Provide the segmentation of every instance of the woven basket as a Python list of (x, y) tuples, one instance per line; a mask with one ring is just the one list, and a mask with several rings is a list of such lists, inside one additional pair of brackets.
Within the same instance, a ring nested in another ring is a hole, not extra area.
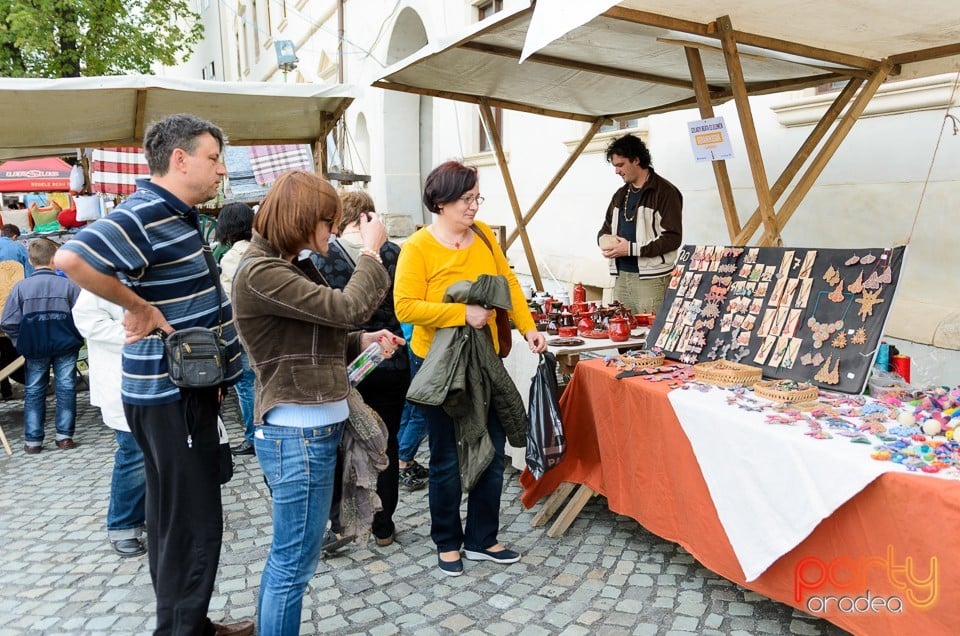
[(694, 365), (695, 377), (697, 381), (723, 387), (729, 387), (741, 385), (749, 386), (761, 380), (762, 374), (761, 369), (740, 363), (724, 360), (718, 360)]
[(665, 358), (663, 354), (657, 355), (647, 351), (633, 351), (634, 355), (624, 354), (620, 354), (620, 359), (624, 366), (636, 368), (641, 368), (658, 367), (664, 364)]
[(819, 388), (809, 383), (790, 380), (770, 380), (756, 383), (753, 388), (755, 394), (760, 397), (779, 402), (805, 402), (818, 399), (819, 393)]

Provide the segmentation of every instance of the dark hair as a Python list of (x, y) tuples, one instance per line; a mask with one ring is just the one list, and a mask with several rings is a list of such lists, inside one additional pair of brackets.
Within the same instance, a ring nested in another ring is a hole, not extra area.
[(606, 150), (606, 159), (609, 163), (614, 155), (618, 155), (625, 158), (630, 161), (639, 160), (639, 164), (640, 168), (647, 169), (651, 167), (652, 163), (650, 153), (647, 147), (641, 139), (631, 134), (627, 134), (616, 139), (610, 143)]
[(447, 161), (434, 168), (427, 177), (424, 185), (423, 202), (427, 209), (434, 213), (439, 213), (441, 204), (445, 204), (456, 200), (477, 184), (477, 169), (455, 161)]
[(294, 170), (282, 174), (270, 189), (254, 218), (253, 228), (273, 249), (284, 257), (293, 257), (315, 232), (320, 222), (328, 222), (333, 228), (338, 223), (341, 213), (341, 203), (336, 191), (332, 185), (319, 175), (299, 170)]
[(0, 228), (0, 236), (15, 239), (20, 236), (20, 231), (17, 225), (7, 223), (9, 224), (3, 224)]
[(170, 158), (173, 151), (179, 148), (191, 155), (197, 150), (198, 138), (204, 134), (210, 134), (217, 141), (221, 153), (224, 146), (224, 135), (222, 130), (212, 123), (190, 114), (182, 113), (169, 116), (159, 121), (151, 123), (144, 134), (144, 153), (151, 175), (161, 177), (168, 173)]
[(342, 233), (346, 227), (358, 221), (361, 213), (366, 212), (375, 212), (375, 205), (371, 196), (364, 190), (340, 191), (343, 214), (338, 227), (338, 235)]
[(216, 236), (219, 243), (230, 244), (240, 241), (249, 241), (252, 236), (252, 227), (254, 216), (254, 212), (250, 206), (241, 202), (234, 202), (223, 207), (217, 217)]

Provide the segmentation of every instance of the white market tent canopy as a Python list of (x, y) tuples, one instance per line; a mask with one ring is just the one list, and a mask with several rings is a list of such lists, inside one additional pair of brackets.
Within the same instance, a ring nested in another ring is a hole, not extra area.
[(350, 86), (248, 82), (220, 82), (133, 75), (122, 76), (46, 79), (0, 78), (0, 120), (4, 129), (0, 141), (0, 159), (69, 154), (79, 147), (141, 146), (145, 128), (152, 122), (174, 113), (188, 112), (213, 122), (223, 129), (231, 145), (314, 144), (322, 170), (326, 167), (324, 139), (356, 95)]
[[(699, 106), (701, 117), (713, 117), (713, 105), (735, 99), (758, 200), (758, 209), (742, 224), (736, 210), (724, 162), (712, 162), (731, 243), (747, 244), (762, 222), (764, 230), (760, 245), (778, 243), (780, 232), (880, 85), (889, 78), (919, 77), (960, 70), (960, 3), (948, 0), (919, 0), (901, 4), (886, 0), (812, 0), (803, 4), (790, 0), (581, 0), (574, 3), (542, 0), (534, 5), (496, 14), (461, 33), (431, 44), (387, 69), (374, 85), (383, 88), (476, 103), (490, 133), (518, 225), (507, 241), (522, 240), (536, 285), (542, 287), (526, 233), (526, 225), (604, 122)], [(490, 108), (499, 107), (593, 123), (587, 134), (528, 212), (521, 214)], [(772, 186), (766, 174), (747, 97), (832, 83), (845, 82), (844, 89)], [(786, 193), (785, 201), (775, 210), (774, 205)]]

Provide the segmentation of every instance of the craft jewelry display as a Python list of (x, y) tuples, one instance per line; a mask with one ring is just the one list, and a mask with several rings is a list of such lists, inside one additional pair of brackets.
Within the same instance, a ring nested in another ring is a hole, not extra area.
[(666, 295), (648, 336), (647, 348), (659, 347), (669, 359), (692, 364), (721, 361), (736, 362), (760, 369), (764, 378), (795, 380), (846, 393), (862, 392), (892, 304), (906, 247), (842, 249), (685, 245), (669, 280)]

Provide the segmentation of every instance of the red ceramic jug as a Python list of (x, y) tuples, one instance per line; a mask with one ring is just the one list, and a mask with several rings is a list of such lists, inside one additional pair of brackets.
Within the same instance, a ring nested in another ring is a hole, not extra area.
[(630, 327), (628, 322), (623, 317), (617, 316), (609, 318), (608, 327), (608, 332), (610, 340), (617, 342), (622, 342), (628, 340), (630, 336)]
[(585, 302), (586, 298), (586, 293), (585, 289), (579, 281), (573, 290), (573, 297), (572, 299), (574, 303), (581, 303)]
[(589, 333), (593, 331), (595, 326), (594, 322), (591, 318), (588, 312), (584, 312), (577, 323), (577, 328), (579, 332), (584, 333)]

